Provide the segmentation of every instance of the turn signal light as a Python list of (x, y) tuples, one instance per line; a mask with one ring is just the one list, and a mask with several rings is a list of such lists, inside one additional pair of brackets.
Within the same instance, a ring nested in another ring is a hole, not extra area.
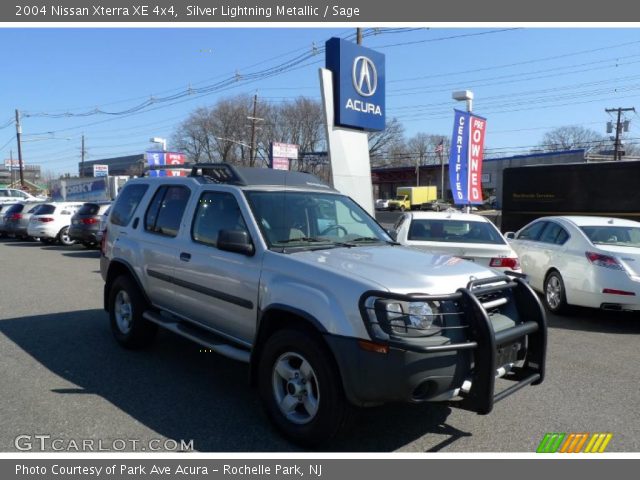
[(359, 340), (358, 343), (359, 347), (363, 350), (376, 353), (387, 354), (389, 350), (388, 346), (368, 341), (364, 340)]

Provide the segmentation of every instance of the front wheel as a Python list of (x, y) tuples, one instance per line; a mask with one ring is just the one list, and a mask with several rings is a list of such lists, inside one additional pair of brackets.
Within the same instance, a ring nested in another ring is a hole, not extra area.
[(303, 331), (293, 330), (281, 330), (272, 335), (267, 341), (260, 359), (258, 384), (261, 398), (267, 414), (276, 427), (290, 440), (306, 446), (315, 446), (326, 442), (335, 436), (345, 424), (349, 416), (350, 408), (343, 391), (340, 376), (329, 352), (316, 336)]
[(550, 311), (554, 313), (566, 313), (568, 307), (566, 299), (566, 292), (563, 280), (560, 274), (556, 271), (549, 273), (545, 280), (544, 291), (544, 298), (545, 304)]
[(134, 349), (144, 347), (150, 344), (153, 340), (157, 331), (157, 326), (142, 317), (147, 307), (147, 303), (135, 282), (129, 276), (119, 276), (112, 284), (109, 291), (109, 315), (112, 332), (117, 341), (126, 348)]
[(58, 235), (58, 239), (60, 243), (61, 244), (65, 246), (70, 246), (76, 243), (76, 241), (71, 239), (68, 232), (69, 228), (68, 226), (62, 228)]

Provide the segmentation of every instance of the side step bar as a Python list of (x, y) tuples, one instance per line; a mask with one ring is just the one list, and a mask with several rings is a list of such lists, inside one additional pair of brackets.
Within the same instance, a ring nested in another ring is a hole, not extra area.
[(202, 346), (231, 359), (246, 363), (250, 363), (250, 351), (234, 345), (220, 336), (184, 322), (165, 317), (156, 312), (147, 310), (143, 315), (145, 319), (154, 323), (172, 332), (189, 339), (197, 343)]

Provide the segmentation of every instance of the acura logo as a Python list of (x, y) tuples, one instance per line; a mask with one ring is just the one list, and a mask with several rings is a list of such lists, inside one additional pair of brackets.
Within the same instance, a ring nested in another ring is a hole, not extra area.
[(375, 94), (378, 80), (376, 68), (372, 60), (364, 56), (359, 56), (354, 59), (352, 77), (354, 87), (358, 94), (362, 96), (369, 97)]

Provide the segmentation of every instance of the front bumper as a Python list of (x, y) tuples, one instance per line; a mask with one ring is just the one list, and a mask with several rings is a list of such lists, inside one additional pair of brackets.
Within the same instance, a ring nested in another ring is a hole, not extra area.
[[(465, 339), (456, 338), (460, 329), (438, 344), (420, 339), (390, 338), (386, 341), (376, 340), (376, 344), (388, 347), (386, 354), (362, 349), (358, 339), (332, 336), (325, 337), (338, 362), (346, 395), (354, 405), (365, 406), (394, 401), (409, 402), (444, 401), (459, 395), (459, 400), (447, 401), (448, 405), (486, 414), (492, 410), (494, 403), (528, 385), (541, 383), (544, 379), (547, 335), (546, 316), (538, 298), (524, 280), (500, 277), (505, 283), (495, 287), (496, 278), (475, 281), (452, 295), (435, 297), (424, 295), (397, 295), (384, 292), (366, 292), (361, 300), (361, 311), (368, 297), (383, 297), (406, 301), (447, 300), (458, 302), (466, 327)], [(507, 291), (517, 313), (517, 319), (505, 328), (495, 330), (486, 307), (490, 302), (481, 300), (501, 295)], [(503, 378), (517, 382), (502, 392), (495, 393), (495, 378), (505, 373), (501, 368), (505, 358), (515, 358), (514, 352), (508, 350), (518, 347), (518, 363)]]

